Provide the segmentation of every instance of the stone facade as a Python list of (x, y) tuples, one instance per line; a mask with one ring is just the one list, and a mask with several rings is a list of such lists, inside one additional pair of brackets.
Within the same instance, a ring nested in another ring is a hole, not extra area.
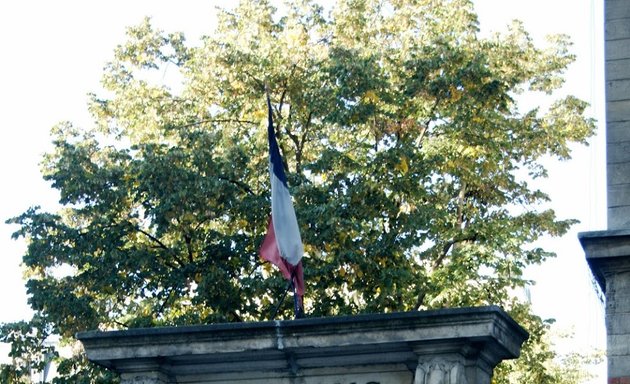
[(605, 54), (606, 100), (607, 190), (608, 205), (607, 214), (608, 230), (583, 233), (578, 235), (585, 251), (587, 260), (606, 298), (606, 315), (608, 370), (608, 382), (617, 384), (630, 383), (630, 0), (605, 0)]
[(606, 87), (607, 167), (608, 229), (612, 230), (621, 229), (630, 229), (630, 2), (626, 0), (605, 0), (605, 65)]
[(121, 331), (80, 333), (76, 336), (83, 344), (90, 360), (120, 373), (123, 384), (219, 383), (260, 384), (264, 383), (315, 384), (490, 384), (493, 369), (501, 360), (517, 357), (528, 334), (497, 306), (446, 310), (250, 323), (218, 324), (201, 326), (137, 329)]

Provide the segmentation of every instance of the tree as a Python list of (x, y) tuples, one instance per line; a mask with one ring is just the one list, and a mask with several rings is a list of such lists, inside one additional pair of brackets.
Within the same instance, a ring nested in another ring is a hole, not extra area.
[[(267, 1), (243, 0), (234, 10), (222, 12), (217, 29), (197, 47), (188, 46), (182, 34), (158, 31), (148, 20), (128, 30), (128, 41), (118, 47), (103, 76), (104, 93), (91, 96), (90, 110), (96, 122), (90, 129), (62, 123), (53, 128), (54, 150), (43, 158), (43, 175), (60, 194), (61, 209), (53, 213), (34, 208), (8, 221), (19, 226), (14, 235), (29, 241), (24, 259), (30, 304), (43, 327), (69, 344), (78, 330), (268, 319), (286, 283), (257, 256), (269, 215), (264, 86), (271, 90), (276, 128), (305, 244), (306, 312), (311, 316), (397, 311), (489, 304), (502, 305), (537, 335), (544, 333), (544, 323), (512, 295), (529, 283), (521, 273), (526, 266), (542, 262), (553, 254), (532, 245), (541, 235), (563, 235), (574, 221), (558, 219), (552, 210), (541, 208), (548, 195), (528, 185), (528, 180), (547, 177), (541, 158), (569, 159), (571, 143), (586, 143), (595, 126), (584, 114), (586, 103), (572, 96), (557, 99), (549, 108), (520, 111), (513, 97), (522, 92), (554, 93), (562, 83), (562, 73), (573, 60), (567, 36), (554, 36), (545, 50), (535, 46), (521, 24), (515, 22), (505, 34), (483, 39), (478, 34), (478, 22), (470, 1), (340, 0), (328, 17), (319, 5), (308, 0), (292, 0), (280, 13)], [(63, 362), (61, 382), (106, 382), (113, 379), (101, 372), (88, 374), (79, 354)], [(535, 358), (519, 360), (520, 369), (545, 373), (553, 352), (525, 354)], [(179, 85), (154, 80), (167, 69), (182, 76)], [(534, 337), (527, 348), (545, 345), (542, 337)], [(289, 305), (281, 308), (280, 317), (290, 313)], [(3, 329), (1, 341), (13, 341)]]

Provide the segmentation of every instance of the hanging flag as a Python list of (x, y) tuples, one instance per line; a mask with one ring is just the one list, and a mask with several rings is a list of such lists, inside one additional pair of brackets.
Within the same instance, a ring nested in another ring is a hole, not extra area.
[(303, 248), (297, 220), (289, 191), (281, 157), (273, 126), (272, 112), (270, 98), (267, 94), (268, 116), (268, 137), (270, 153), (269, 158), (270, 162), (269, 166), (271, 182), (271, 218), (269, 222), (267, 233), (259, 251), (262, 258), (277, 266), (285, 278), (293, 281), (296, 293), (302, 297), (304, 293), (304, 286), (302, 262)]

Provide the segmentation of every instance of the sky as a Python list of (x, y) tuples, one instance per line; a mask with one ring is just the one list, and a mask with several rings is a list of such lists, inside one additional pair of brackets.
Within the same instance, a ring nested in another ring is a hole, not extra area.
[[(177, 2), (162, 0), (115, 0), (95, 2), (76, 0), (23, 0), (0, 2), (0, 35), (2, 39), (0, 62), (0, 243), (0, 323), (27, 319), (29, 314), (20, 263), (25, 247), (23, 240), (11, 240), (11, 234), (17, 227), (4, 224), (5, 220), (21, 213), (31, 206), (54, 207), (58, 196), (41, 177), (38, 166), (42, 156), (51, 146), (48, 131), (58, 122), (68, 120), (80, 126), (89, 126), (91, 120), (87, 112), (87, 93), (99, 91), (102, 70), (117, 44), (124, 42), (125, 28), (140, 22), (144, 16), (151, 16), (155, 26), (166, 31), (183, 31), (190, 42), (212, 31), (216, 6), (230, 5), (229, 1), (182, 0)], [(558, 345), (566, 350), (605, 349), (604, 310), (593, 288), (592, 279), (577, 237), (577, 232), (606, 229), (604, 119), (603, 38), (603, 0), (474, 0), (483, 34), (504, 30), (512, 19), (521, 19), (537, 44), (544, 45), (546, 35), (553, 33), (569, 34), (574, 43), (572, 50), (578, 57), (566, 73), (566, 84), (557, 95), (572, 94), (592, 104), (588, 114), (598, 120), (598, 134), (587, 147), (575, 146), (572, 160), (565, 162), (547, 162), (551, 175), (541, 186), (552, 198), (551, 206), (561, 218), (576, 218), (581, 221), (567, 235), (557, 239), (544, 239), (540, 244), (557, 253), (558, 257), (528, 271), (528, 276), (537, 282), (529, 292), (535, 311), (544, 318), (555, 318), (557, 330), (575, 333), (575, 340)], [(522, 99), (523, 107), (545, 102), (545, 99)]]

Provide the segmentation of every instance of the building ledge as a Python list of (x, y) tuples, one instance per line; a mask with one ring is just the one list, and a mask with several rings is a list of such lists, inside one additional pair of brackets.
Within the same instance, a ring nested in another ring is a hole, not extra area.
[(379, 371), (404, 371), (413, 376), (422, 364), (429, 364), (437, 357), (453, 360), (453, 356), (473, 379), (479, 368), (489, 379), (493, 369), (501, 360), (518, 357), (521, 345), (529, 335), (499, 307), (480, 307), (414, 312), (303, 319), (294, 320), (121, 330), (105, 332), (93, 331), (78, 333), (77, 337), (83, 344), (90, 360), (129, 377), (142, 372), (143, 377), (163, 377), (155, 383), (230, 381), (226, 378), (238, 379), (267, 378), (306, 376), (334, 369), (338, 377), (343, 370), (350, 372), (358, 367), (379, 367)]
[(630, 229), (617, 229), (615, 230), (609, 230), (582, 232), (578, 234), (578, 238), (585, 252), (586, 259), (593, 274), (603, 292), (606, 293), (606, 277), (612, 273), (625, 272), (630, 270)]

